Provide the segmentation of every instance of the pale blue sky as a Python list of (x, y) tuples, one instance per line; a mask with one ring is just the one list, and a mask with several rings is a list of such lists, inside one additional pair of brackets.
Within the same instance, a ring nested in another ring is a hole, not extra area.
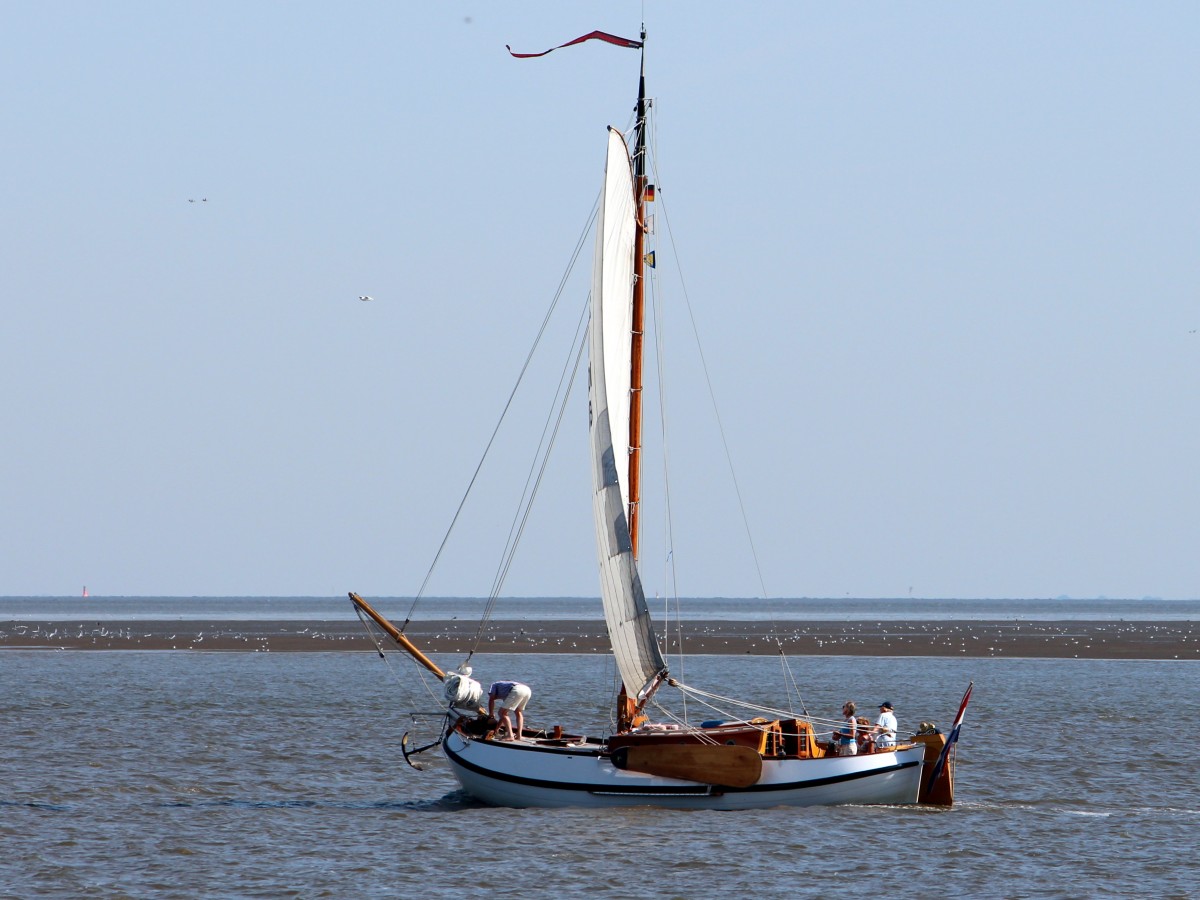
[[(412, 594), (420, 584), (555, 288), (599, 186), (605, 125), (626, 125), (636, 85), (637, 53), (595, 43), (520, 62), (503, 49), (541, 50), (597, 28), (636, 37), (643, 3), (137, 2), (6, 3), (0, 32), (1, 192), (0, 595), (111, 594)], [(660, 251), (670, 223), (724, 423), (767, 593), (775, 596), (1200, 597), (1200, 102), (1200, 6), (1193, 3), (646, 3), (648, 85), (658, 107)], [(760, 589), (704, 403), (693, 402), (688, 313), (660, 265), (671, 396), (671, 481), (680, 594), (754, 596)], [(596, 595), (582, 406), (574, 408), (505, 595)], [(524, 474), (490, 470), (429, 588), (432, 594), (487, 595)], [(661, 508), (648, 508), (643, 573), (650, 596), (665, 591)], [(586, 291), (586, 265), (563, 301), (568, 331)]]

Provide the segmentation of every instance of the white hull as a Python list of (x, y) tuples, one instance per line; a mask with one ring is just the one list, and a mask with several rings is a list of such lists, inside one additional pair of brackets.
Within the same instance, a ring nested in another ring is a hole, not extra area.
[(918, 800), (924, 751), (921, 746), (860, 756), (807, 759), (763, 759), (760, 781), (748, 788), (718, 787), (619, 769), (593, 745), (577, 747), (548, 746), (525, 742), (500, 742), (470, 739), (452, 730), (442, 746), (455, 776), (465, 791), (485, 803), (506, 807), (585, 807), (650, 806), (667, 808), (737, 810), (775, 807), (847, 804), (915, 804)]

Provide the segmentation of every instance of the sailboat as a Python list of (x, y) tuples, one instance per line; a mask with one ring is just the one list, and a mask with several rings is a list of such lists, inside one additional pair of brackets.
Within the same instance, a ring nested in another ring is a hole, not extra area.
[[(943, 734), (926, 734), (878, 751), (836, 756), (832, 741), (810, 717), (792, 714), (699, 724), (652, 722), (658, 692), (690, 689), (671, 674), (649, 611), (638, 569), (641, 446), (642, 346), (648, 197), (654, 196), (646, 173), (645, 33), (639, 42), (595, 32), (569, 44), (595, 39), (642, 51), (635, 122), (631, 137), (609, 127), (602, 193), (596, 217), (589, 337), (589, 419), (592, 508), (602, 604), (616, 670), (621, 682), (612, 734), (593, 736), (553, 729), (528, 728), (514, 740), (504, 740), (482, 705), (483, 689), (466, 664), (448, 673), (430, 659), (400, 630), (355, 592), (348, 595), (362, 618), (378, 627), (443, 685), (445, 722), (437, 742), (414, 750), (402, 741), (405, 758), (439, 745), (463, 791), (484, 802), (505, 807), (603, 807), (639, 805), (670, 808), (740, 810), (790, 805), (951, 803), (954, 758)], [(935, 783), (922, 776), (936, 769)]]

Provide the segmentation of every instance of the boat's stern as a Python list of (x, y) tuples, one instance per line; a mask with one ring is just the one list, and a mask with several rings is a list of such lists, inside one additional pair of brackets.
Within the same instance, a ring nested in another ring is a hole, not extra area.
[(948, 759), (936, 779), (930, 780), (930, 775), (947, 742), (946, 736), (940, 733), (929, 733), (914, 735), (912, 742), (923, 747), (923, 773), (920, 794), (917, 802), (924, 805), (941, 806), (948, 807), (953, 805), (954, 785), (954, 763), (952, 754)]

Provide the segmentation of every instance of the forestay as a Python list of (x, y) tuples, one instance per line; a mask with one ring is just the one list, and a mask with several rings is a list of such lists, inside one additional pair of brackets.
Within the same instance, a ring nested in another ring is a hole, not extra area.
[(631, 546), (627, 513), (628, 497), (622, 474), (629, 454), (629, 396), (631, 375), (632, 294), (634, 274), (634, 238), (637, 225), (631, 162), (623, 136), (610, 127), (604, 188), (598, 211), (593, 271), (589, 390), (593, 473), (593, 506), (602, 596), (607, 626), (619, 672), (630, 695), (643, 696), (666, 667), (655, 636)]

